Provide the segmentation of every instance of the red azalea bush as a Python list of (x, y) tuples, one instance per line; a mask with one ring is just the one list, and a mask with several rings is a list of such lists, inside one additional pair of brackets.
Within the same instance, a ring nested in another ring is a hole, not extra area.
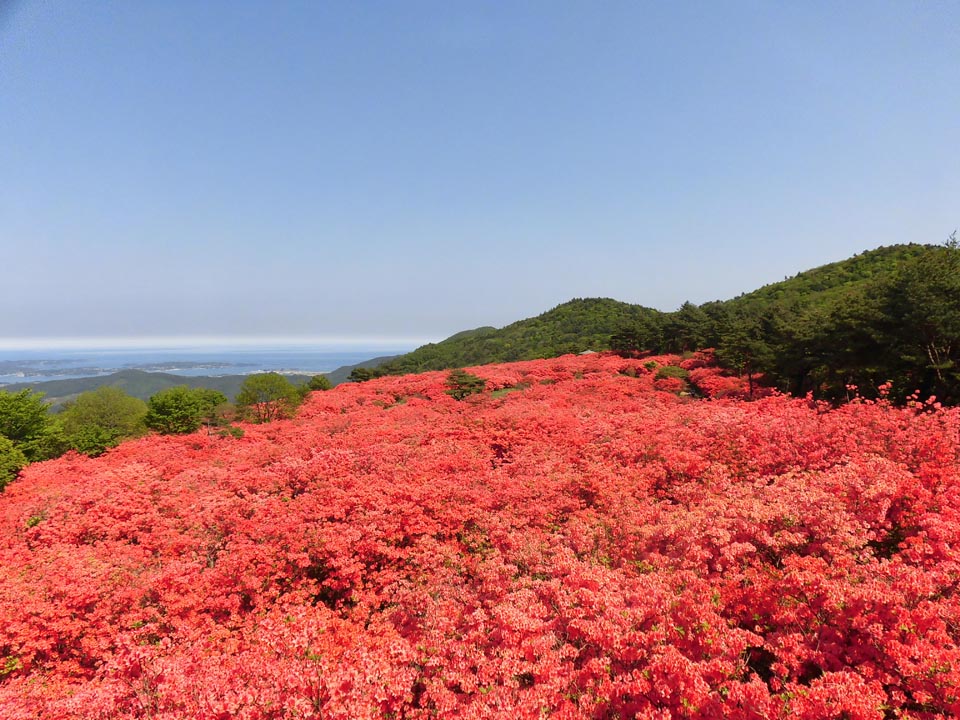
[[(445, 394), (446, 373), (384, 378), (312, 395), (296, 419), (246, 427), (244, 438), (154, 436), (124, 444), (96, 460), (74, 455), (31, 466), (0, 497), (0, 717), (7, 718), (512, 718), (936, 718), (960, 714), (960, 411), (927, 404), (906, 408), (859, 400), (837, 409), (775, 394), (752, 402), (729, 399), (698, 400), (654, 389), (656, 367), (679, 365), (680, 357), (636, 360), (596, 354), (469, 369), (487, 381), (487, 391), (458, 401)], [(707, 363), (688, 369), (692, 384), (733, 383)]]

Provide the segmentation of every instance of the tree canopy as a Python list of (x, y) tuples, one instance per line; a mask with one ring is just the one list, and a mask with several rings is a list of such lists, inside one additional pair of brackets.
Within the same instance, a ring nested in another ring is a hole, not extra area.
[(146, 426), (163, 434), (181, 434), (197, 431), (205, 421), (212, 423), (216, 420), (217, 410), (228, 402), (226, 396), (215, 390), (177, 386), (160, 391), (149, 399), (145, 419)]
[(28, 463), (27, 459), (13, 441), (0, 435), (0, 490), (2, 490), (9, 482), (15, 478), (20, 469)]
[(131, 397), (118, 388), (109, 386), (80, 394), (75, 401), (67, 405), (60, 415), (65, 438), (72, 448), (89, 455), (98, 455), (124, 439), (141, 435), (145, 429), (144, 419), (147, 413), (147, 405), (141, 400)]
[(294, 385), (279, 373), (263, 373), (249, 376), (244, 382), (236, 400), (237, 409), (246, 417), (256, 422), (262, 423), (286, 417), (290, 417), (301, 401), (301, 397)]

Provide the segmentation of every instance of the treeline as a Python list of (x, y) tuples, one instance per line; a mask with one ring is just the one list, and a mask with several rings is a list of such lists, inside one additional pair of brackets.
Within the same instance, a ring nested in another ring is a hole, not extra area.
[(876, 396), (881, 385), (895, 401), (905, 401), (916, 393), (923, 398), (934, 395), (947, 404), (960, 402), (960, 248), (954, 236), (944, 245), (883, 248), (729, 301), (683, 306), (676, 312), (663, 314), (623, 328), (611, 338), (611, 348), (622, 353), (677, 352), (714, 347), (721, 365), (741, 373), (764, 373), (768, 382), (786, 392), (837, 401), (853, 395)]
[(0, 391), (0, 491), (26, 464), (58, 457), (71, 450), (92, 456), (99, 455), (124, 440), (138, 437), (151, 431), (167, 434), (190, 433), (206, 427), (208, 434), (241, 437), (244, 431), (232, 423), (239, 420), (266, 422), (291, 415), (310, 391), (330, 389), (330, 382), (320, 374), (303, 385), (294, 385), (277, 372), (250, 375), (244, 382), (234, 404), (230, 403), (224, 394), (213, 389), (178, 386), (159, 391), (145, 402), (129, 395), (119, 388), (107, 386), (82, 393), (58, 412), (52, 412), (43, 394), (27, 389), (16, 392)]
[(576, 299), (535, 317), (499, 329), (485, 328), (460, 333), (439, 343), (430, 344), (373, 368), (356, 368), (350, 376), (358, 382), (382, 375), (464, 367), (489, 363), (552, 357), (569, 353), (612, 349), (624, 354), (672, 353), (714, 348), (723, 367), (744, 374), (763, 373), (769, 383), (788, 393), (842, 401), (857, 385), (859, 394), (869, 396), (889, 381), (891, 397), (903, 402), (917, 390), (923, 398), (936, 394), (943, 402), (960, 403), (960, 251), (955, 235), (943, 245), (903, 245), (884, 247), (808, 271), (731, 300), (697, 304), (687, 303), (672, 313), (606, 299)]

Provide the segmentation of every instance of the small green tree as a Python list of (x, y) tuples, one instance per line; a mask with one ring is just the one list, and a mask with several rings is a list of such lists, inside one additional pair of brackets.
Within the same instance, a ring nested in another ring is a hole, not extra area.
[(327, 376), (322, 374), (318, 374), (311, 377), (306, 386), (312, 391), (324, 391), (329, 390), (333, 387), (332, 384)]
[(351, 370), (351, 371), (348, 377), (349, 381), (354, 382), (364, 382), (380, 376), (377, 370), (372, 368), (358, 367)]
[(249, 376), (244, 382), (236, 399), (237, 409), (243, 415), (258, 423), (268, 422), (277, 419), (291, 416), (301, 400), (297, 388), (279, 373), (264, 373)]
[(455, 369), (450, 372), (446, 381), (447, 390), (444, 392), (457, 400), (462, 400), (471, 395), (483, 392), (486, 385), (486, 380), (474, 375), (459, 369)]
[(105, 386), (92, 391), (82, 393), (60, 413), (65, 438), (71, 447), (86, 454), (96, 456), (125, 439), (141, 435), (145, 429), (144, 420), (148, 407), (142, 400), (129, 396), (117, 387)]
[(149, 399), (145, 422), (148, 427), (164, 434), (180, 434), (193, 432), (200, 428), (206, 419), (214, 417), (217, 407), (227, 402), (226, 396), (217, 391), (203, 388), (191, 389), (185, 386), (177, 386), (160, 391)]
[(20, 469), (27, 464), (27, 459), (14, 443), (14, 442), (0, 434), (0, 492), (11, 481), (15, 478)]
[(46, 455), (39, 441), (44, 435), (50, 424), (50, 417), (48, 413), (48, 406), (43, 399), (45, 395), (26, 389), (15, 393), (0, 391), (0, 434), (16, 445), (29, 461), (46, 459), (53, 455)]

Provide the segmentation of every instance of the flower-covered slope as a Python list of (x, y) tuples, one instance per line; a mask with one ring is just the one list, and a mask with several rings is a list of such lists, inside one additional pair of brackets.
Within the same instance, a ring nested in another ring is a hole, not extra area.
[[(778, 395), (743, 402), (744, 385), (709, 368), (708, 358), (635, 360), (595, 355), (474, 368), (488, 389), (459, 402), (445, 393), (445, 373), (389, 378), (313, 394), (296, 419), (246, 428), (245, 438), (149, 436), (91, 460), (74, 455), (29, 467), (0, 497), (0, 717), (7, 718), (543, 718), (930, 718), (960, 715), (960, 469), (960, 413), (926, 403), (903, 409), (857, 401), (836, 409)], [(700, 391), (728, 397), (701, 401), (675, 393), (686, 381), (657, 370), (682, 363)]]

